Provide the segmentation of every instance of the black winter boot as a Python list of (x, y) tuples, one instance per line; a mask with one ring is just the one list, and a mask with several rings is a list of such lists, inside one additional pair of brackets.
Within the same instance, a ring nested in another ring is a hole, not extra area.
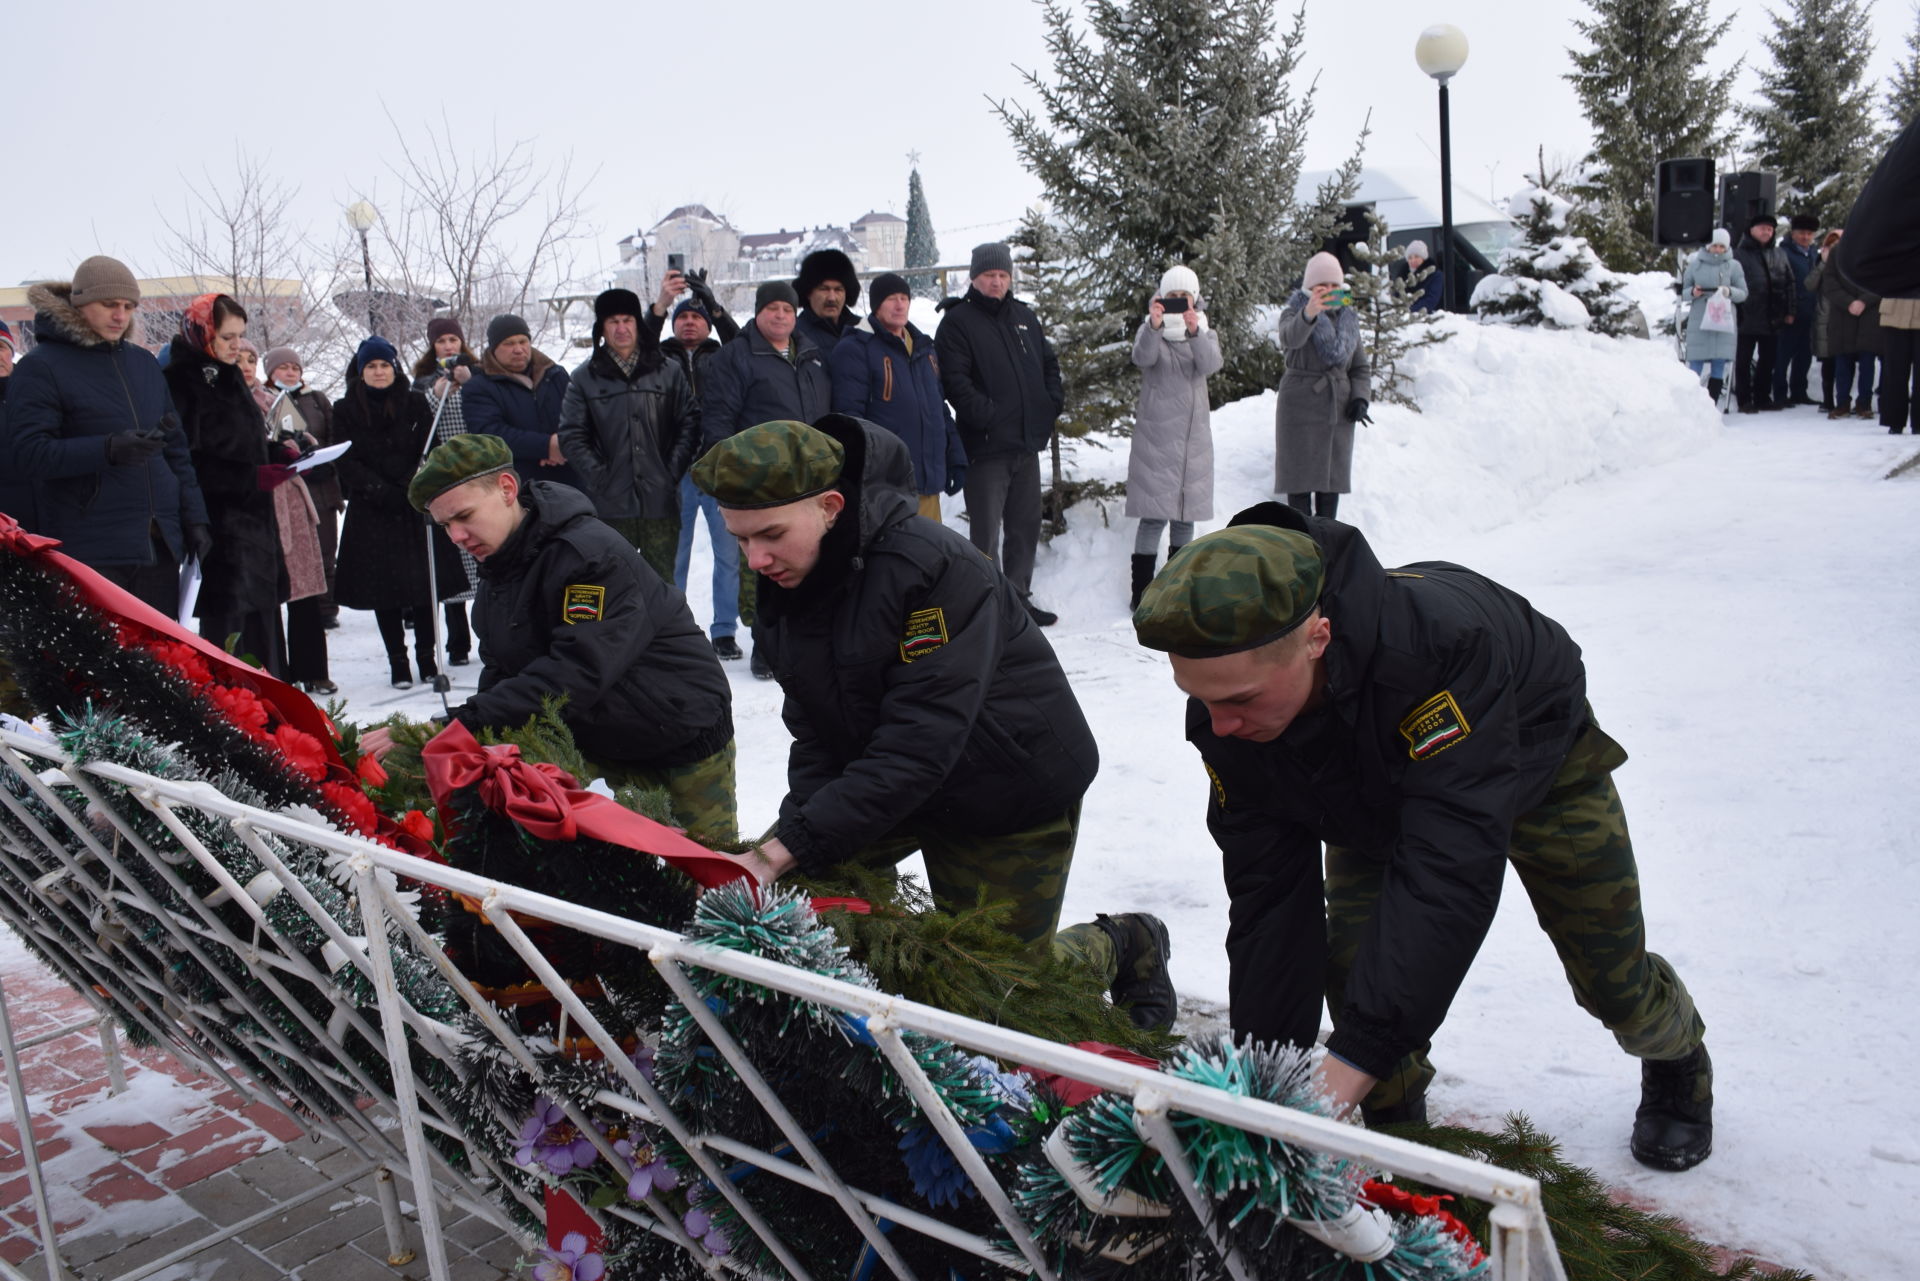
[(1154, 577), (1157, 559), (1155, 554), (1151, 553), (1146, 554), (1134, 553), (1131, 559), (1131, 586), (1130, 609), (1138, 609), (1144, 591)]
[(396, 653), (389, 651), (390, 676), (392, 687), (399, 689), (410, 689), (413, 684), (412, 670), (404, 647)]
[(1710, 378), (1707, 385), (1710, 398), (1717, 407), (1724, 393), (1725, 385), (1724, 379)]
[(1112, 916), (1098, 914), (1095, 923), (1114, 943), (1118, 970), (1109, 993), (1113, 1004), (1126, 1009), (1134, 1026), (1145, 1029), (1171, 1030), (1177, 1014), (1177, 996), (1167, 968), (1171, 950), (1168, 929), (1158, 917), (1141, 912)]
[(1683, 1171), (1700, 1164), (1712, 1151), (1712, 1064), (1703, 1044), (1685, 1058), (1668, 1061), (1642, 1060), (1642, 1100), (1637, 1111), (1630, 1144), (1633, 1156), (1644, 1165), (1661, 1170)]

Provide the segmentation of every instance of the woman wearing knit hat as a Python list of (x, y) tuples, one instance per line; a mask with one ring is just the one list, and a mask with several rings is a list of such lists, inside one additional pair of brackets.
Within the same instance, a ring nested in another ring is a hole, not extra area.
[(409, 389), (400, 379), (398, 356), (391, 343), (377, 336), (364, 339), (348, 369), (348, 390), (333, 406), (340, 437), (354, 445), (337, 463), (349, 503), (341, 539), (336, 596), (343, 608), (372, 610), (389, 660), (392, 686), (407, 690), (414, 683), (406, 649), (406, 625), (412, 624), (420, 679), (431, 682), (439, 673), (434, 651), (427, 548), (431, 545), (440, 600), (464, 593), (469, 585), (453, 544), (438, 530), (429, 534), (407, 496), (408, 486), (428, 449), (433, 412), (425, 395)]
[(249, 316), (238, 302), (225, 294), (206, 294), (189, 304), (172, 344), (165, 377), (191, 447), (193, 464), (211, 519), (213, 548), (202, 562), (203, 579), (196, 606), (202, 636), (219, 645), (239, 636), (234, 652), (247, 655), (278, 678), (288, 679), (279, 606), (288, 596), (287, 570), (281, 551), (273, 491), (296, 475), (268, 446), (264, 418), (237, 364)]
[(1278, 332), (1285, 363), (1276, 412), (1275, 492), (1300, 511), (1327, 517), (1336, 515), (1339, 494), (1350, 492), (1355, 423), (1369, 423), (1371, 365), (1356, 313), (1348, 306), (1343, 271), (1334, 256), (1323, 251), (1308, 259), (1301, 288), (1291, 296), (1279, 319)]
[(1167, 269), (1133, 342), (1132, 361), (1142, 372), (1141, 390), (1130, 444), (1126, 515), (1140, 518), (1131, 564), (1131, 606), (1136, 608), (1147, 584), (1153, 579), (1161, 532), (1169, 529), (1168, 561), (1194, 536), (1194, 522), (1212, 517), (1213, 459), (1207, 378), (1224, 364), (1217, 336), (1210, 328), (1201, 304), (1198, 276), (1183, 264)]
[[(1726, 228), (1716, 228), (1709, 244), (1693, 254), (1686, 265), (1680, 289), (1690, 308), (1686, 324), (1684, 358), (1691, 371), (1706, 377), (1709, 396), (1719, 405), (1724, 396), (1726, 368), (1736, 354), (1735, 328), (1738, 305), (1749, 297), (1743, 266), (1731, 252), (1731, 235)], [(1722, 328), (1708, 328), (1710, 310), (1717, 315), (1724, 309), (1724, 318), (1711, 323), (1726, 325)]]
[[(427, 323), (428, 348), (414, 364), (412, 390), (426, 394), (437, 415), (433, 430), (434, 447), (467, 432), (463, 389), (482, 362), (469, 346), (460, 323), (452, 317), (436, 317)], [(467, 581), (472, 585), (466, 592), (443, 603), (449, 661), (454, 667), (469, 664), (473, 643), (467, 604), (479, 582), (477, 564), (464, 549), (457, 549)]]

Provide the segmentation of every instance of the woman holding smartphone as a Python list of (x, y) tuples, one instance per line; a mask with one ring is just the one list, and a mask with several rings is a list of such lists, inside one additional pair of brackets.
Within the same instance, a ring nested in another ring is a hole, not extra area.
[(1218, 340), (1200, 306), (1200, 285), (1194, 270), (1178, 264), (1166, 271), (1133, 344), (1131, 360), (1142, 372), (1141, 388), (1130, 445), (1126, 514), (1140, 519), (1131, 566), (1131, 608), (1137, 608), (1144, 589), (1152, 581), (1162, 531), (1168, 532), (1168, 561), (1194, 536), (1194, 522), (1212, 517), (1213, 459), (1207, 378), (1224, 364)]
[(1300, 512), (1325, 517), (1336, 516), (1339, 495), (1351, 491), (1351, 464), (1355, 423), (1369, 423), (1371, 364), (1338, 260), (1324, 251), (1308, 260), (1301, 289), (1294, 293), (1281, 313), (1277, 328), (1285, 362), (1276, 415), (1275, 491)]
[[(436, 414), (432, 444), (436, 446), (466, 432), (461, 391), (481, 362), (465, 341), (463, 329), (454, 318), (441, 317), (430, 320), (426, 328), (428, 346), (412, 367), (412, 390), (426, 395)], [(471, 590), (443, 604), (449, 664), (462, 667), (470, 662), (473, 643), (466, 602), (474, 595)], [(479, 581), (476, 562), (462, 549), (456, 549), (468, 583), (476, 588)]]

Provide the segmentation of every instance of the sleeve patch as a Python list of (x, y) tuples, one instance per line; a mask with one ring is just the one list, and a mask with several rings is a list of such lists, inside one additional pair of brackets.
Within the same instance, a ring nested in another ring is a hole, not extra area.
[(906, 620), (900, 645), (901, 661), (910, 663), (930, 655), (949, 641), (949, 634), (942, 607), (932, 607), (911, 612)]
[(1422, 760), (1437, 754), (1463, 741), (1471, 735), (1471, 728), (1450, 691), (1443, 691), (1422, 704), (1400, 723), (1399, 730), (1409, 743), (1408, 755), (1411, 759)]
[(1223, 812), (1227, 810), (1227, 799), (1224, 785), (1220, 777), (1211, 764), (1203, 761), (1203, 765), (1211, 784), (1215, 801), (1219, 809)]
[(606, 588), (600, 585), (572, 584), (566, 587), (563, 599), (562, 621), (569, 625), (598, 621), (603, 617)]

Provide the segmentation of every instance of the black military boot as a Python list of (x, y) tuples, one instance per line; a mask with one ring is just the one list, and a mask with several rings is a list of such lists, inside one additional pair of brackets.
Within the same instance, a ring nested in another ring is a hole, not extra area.
[(1703, 1044), (1685, 1058), (1667, 1061), (1642, 1060), (1642, 1100), (1637, 1111), (1630, 1144), (1633, 1156), (1644, 1165), (1661, 1170), (1682, 1171), (1698, 1165), (1710, 1155), (1712, 1146), (1712, 1064)]
[(1129, 913), (1116, 916), (1097, 915), (1095, 924), (1112, 940), (1117, 958), (1116, 976), (1109, 992), (1113, 1003), (1126, 1009), (1133, 1024), (1142, 1029), (1171, 1030), (1177, 1014), (1177, 997), (1168, 968), (1171, 950), (1168, 929), (1158, 917), (1144, 913)]
[(1131, 586), (1130, 609), (1138, 609), (1144, 591), (1154, 577), (1156, 565), (1156, 555), (1152, 553), (1144, 554), (1134, 553), (1131, 559)]

